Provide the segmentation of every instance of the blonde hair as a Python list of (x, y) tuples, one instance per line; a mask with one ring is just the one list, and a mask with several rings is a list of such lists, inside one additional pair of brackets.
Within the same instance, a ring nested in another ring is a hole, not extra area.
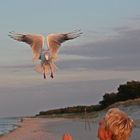
[(133, 120), (129, 117), (128, 116), (125, 112), (122, 111), (117, 108), (112, 108), (111, 110), (110, 108), (106, 114), (105, 119), (105, 126), (106, 130), (111, 131), (112, 135), (112, 140), (128, 140), (129, 136), (130, 137), (132, 130), (134, 126), (134, 124)]

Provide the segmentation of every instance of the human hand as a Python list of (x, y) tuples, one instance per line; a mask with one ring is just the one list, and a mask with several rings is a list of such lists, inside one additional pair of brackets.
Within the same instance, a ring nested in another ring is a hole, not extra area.
[(63, 139), (61, 140), (73, 140), (72, 136), (70, 136), (72, 135), (68, 133), (67, 135), (66, 132), (63, 136)]

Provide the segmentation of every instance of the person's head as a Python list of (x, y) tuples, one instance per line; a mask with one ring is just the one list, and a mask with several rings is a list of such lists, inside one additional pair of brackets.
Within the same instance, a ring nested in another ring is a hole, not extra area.
[(98, 136), (100, 140), (128, 140), (131, 134), (132, 130), (134, 126), (134, 124), (133, 120), (129, 117), (128, 116), (125, 112), (122, 111), (117, 108), (111, 108), (113, 109), (109, 109), (102, 121), (99, 123)]

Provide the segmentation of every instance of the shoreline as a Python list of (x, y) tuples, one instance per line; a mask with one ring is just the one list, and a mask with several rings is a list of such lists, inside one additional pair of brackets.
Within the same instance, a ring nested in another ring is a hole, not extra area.
[[(24, 116), (19, 123), (17, 128), (13, 130), (8, 133), (1, 135), (0, 136), (0, 140), (61, 140), (64, 133), (69, 132), (73, 135), (75, 140), (79, 140), (79, 139), (83, 140), (87, 138), (90, 139), (92, 138), (96, 140), (98, 139), (97, 136), (98, 120), (103, 115), (102, 112), (100, 117), (100, 115), (96, 118), (94, 122), (93, 121), (91, 118), (90, 122), (92, 130), (91, 129), (89, 133), (87, 130), (85, 132), (85, 122), (83, 121), (81, 122), (82, 119), (75, 117), (66, 118), (62, 117), (58, 118), (54, 117), (49, 118), (41, 117), (28, 117), (24, 118)], [(136, 100), (130, 100), (126, 102), (121, 102), (117, 103), (110, 107), (117, 107), (121, 106), (128, 107), (132, 105), (140, 105), (140, 99)], [(139, 136), (139, 127), (135, 127), (132, 134), (132, 139), (138, 140)], [(139, 112), (138, 108), (135, 107), (134, 110), (135, 108), (133, 119), (137, 120), (137, 121), (136, 125), (140, 121), (136, 119), (140, 117), (139, 116), (137, 113)], [(128, 110), (127, 108), (126, 110), (130, 115), (131, 113), (131, 108)], [(91, 131), (92, 133), (92, 134), (90, 133)], [(105, 111), (107, 110), (102, 110)]]
[[(44, 125), (47, 125), (47, 122), (50, 122), (51, 120), (44, 118), (46, 119), (42, 118), (23, 118), (23, 121), (20, 122), (19, 126), (15, 129), (6, 134), (4, 134), (0, 136), (0, 140), (33, 140), (31, 139), (36, 140), (55, 140), (55, 137), (50, 133), (45, 130)], [(54, 119), (51, 121), (59, 121), (59, 119)]]
[[(18, 127), (15, 129), (6, 134), (4, 134), (0, 136), (0, 140), (62, 140), (63, 134), (67, 132), (70, 132), (73, 136), (75, 140), (77, 140), (81, 139), (78, 135), (78, 139), (77, 136), (77, 135), (81, 134), (81, 130), (83, 134), (86, 133), (90, 133), (85, 130), (85, 122), (82, 121), (78, 119), (59, 118), (45, 118), (31, 117), (29, 118), (23, 118), (23, 121), (20, 122)], [(51, 131), (51, 129), (46, 128), (54, 126), (55, 124), (55, 130), (61, 129), (62, 131), (59, 131), (60, 132), (56, 134), (55, 131)], [(95, 132), (95, 135), (91, 136), (96, 140), (97, 140), (96, 131), (94, 127), (93, 129), (94, 131), (92, 132)], [(80, 130), (80, 134), (78, 131), (75, 130), (79, 129)], [(72, 132), (70, 131), (71, 129), (75, 131)], [(61, 128), (58, 127), (61, 125)], [(80, 123), (80, 127), (79, 125)], [(64, 131), (63, 133), (63, 129)]]
[[(36, 118), (30, 117), (32, 118), (23, 118), (23, 120), (24, 121), (20, 122), (19, 127), (18, 127), (12, 131), (11, 131), (8, 133), (0, 136), (0, 140), (62, 140), (63, 134), (69, 132), (71, 133), (75, 140), (79, 140), (79, 139), (83, 140), (88, 139), (93, 139), (97, 140), (98, 139), (97, 137), (98, 121), (96, 122), (92, 122), (94, 121), (90, 120), (90, 126), (88, 126), (88, 123), (85, 129), (85, 122), (82, 121), (78, 119), (57, 118), (40, 118), (34, 117)], [(135, 128), (130, 139), (132, 138), (133, 139), (138, 140), (139, 138), (139, 128)], [(90, 130), (89, 128), (90, 127)]]

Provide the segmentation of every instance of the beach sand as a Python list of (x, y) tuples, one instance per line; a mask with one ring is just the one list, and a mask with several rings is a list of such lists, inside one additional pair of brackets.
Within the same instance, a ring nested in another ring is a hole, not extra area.
[[(24, 118), (19, 127), (13, 131), (5, 135), (1, 136), (0, 135), (0, 140), (62, 140), (62, 137), (64, 133), (68, 132), (73, 135), (74, 140), (85, 140), (85, 139), (89, 140), (91, 139), (98, 140), (97, 135), (98, 123), (96, 122), (90, 122), (91, 126), (91, 130), (88, 129), (88, 127), (86, 131), (85, 128), (85, 124), (82, 119), (82, 121), (78, 119), (78, 120), (69, 119), (59, 118), (47, 119), (49, 118)], [(130, 140), (132, 139), (139, 140), (139, 128), (137, 128), (133, 130), (132, 137), (131, 136)]]
[[(78, 120), (69, 119), (61, 118), (55, 118), (51, 119), (47, 118), (24, 118), (19, 127), (13, 131), (7, 134), (0, 136), (0, 140), (62, 140), (63, 134), (65, 133), (69, 133), (73, 135), (74, 139), (75, 140), (80, 140), (78, 139), (85, 140), (87, 137), (92, 138), (97, 139), (97, 133), (96, 135), (97, 129), (96, 131), (97, 127), (92, 130), (92, 133), (88, 133), (90, 131), (85, 131), (85, 125), (83, 121), (81, 122), (78, 118)], [(81, 138), (83, 133), (84, 136), (84, 133), (86, 137)], [(92, 137), (91, 135), (92, 134)]]
[(15, 130), (7, 134), (0, 137), (0, 140), (54, 140), (53, 135), (45, 131), (47, 130), (43, 129), (43, 125), (47, 123), (48, 120), (47, 119), (35, 118), (24, 118), (20, 125), (20, 127), (19, 127)]

